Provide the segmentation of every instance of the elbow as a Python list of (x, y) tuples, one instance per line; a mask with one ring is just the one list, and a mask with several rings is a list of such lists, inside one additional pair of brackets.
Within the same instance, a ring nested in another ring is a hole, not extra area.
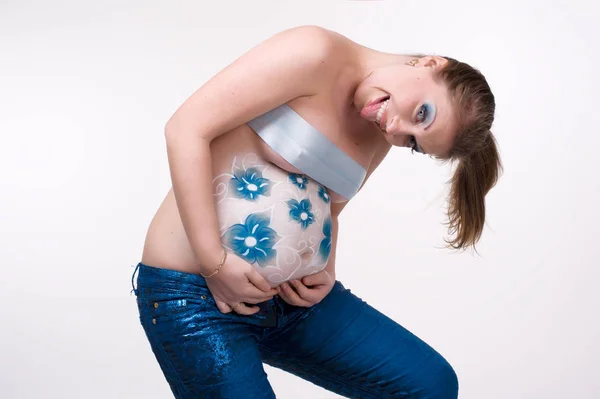
[(182, 136), (177, 129), (174, 129), (172, 125), (166, 124), (164, 130), (164, 138), (167, 152), (169, 153), (179, 146), (179, 143), (183, 141)]
[(187, 132), (191, 131), (190, 127), (190, 123), (184, 118), (182, 116), (178, 110), (169, 118), (164, 127), (164, 131), (165, 137), (169, 140), (174, 139), (172, 138), (180, 137)]
[(164, 125), (164, 134), (167, 144), (172, 144), (178, 142), (190, 143), (191, 141), (200, 142), (204, 142), (210, 145), (211, 139), (201, 132), (204, 131), (199, 129), (190, 127), (189, 124), (184, 125), (178, 121), (174, 116)]
[(165, 137), (169, 142), (173, 136), (177, 135), (177, 132), (181, 130), (180, 127), (175, 118), (175, 116), (172, 116), (167, 122), (164, 127), (164, 133)]
[(178, 143), (186, 143), (187, 146), (192, 141), (208, 141), (200, 134), (196, 134), (194, 130), (190, 129), (183, 128), (180, 124), (170, 120), (165, 124), (164, 131), (164, 135), (167, 145), (175, 145)]

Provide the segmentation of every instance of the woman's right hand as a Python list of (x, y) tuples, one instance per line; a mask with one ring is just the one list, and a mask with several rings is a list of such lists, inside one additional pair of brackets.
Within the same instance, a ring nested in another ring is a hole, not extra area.
[(271, 287), (264, 277), (258, 273), (254, 266), (244, 260), (233, 253), (229, 253), (225, 262), (217, 274), (211, 277), (206, 278), (206, 282), (209, 289), (215, 300), (218, 309), (223, 313), (230, 313), (233, 309), (237, 313), (245, 315), (251, 315), (256, 313), (260, 310), (258, 306), (249, 306), (246, 304), (255, 304), (270, 300), (273, 296), (277, 294), (277, 290)]

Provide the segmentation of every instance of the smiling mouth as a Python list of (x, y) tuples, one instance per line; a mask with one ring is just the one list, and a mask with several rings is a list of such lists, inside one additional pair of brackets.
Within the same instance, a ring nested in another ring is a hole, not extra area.
[(381, 106), (378, 111), (374, 122), (375, 122), (380, 129), (384, 132), (386, 131), (384, 126), (382, 124), (382, 119), (385, 112), (389, 103), (390, 99), (389, 98), (384, 101), (383, 101)]

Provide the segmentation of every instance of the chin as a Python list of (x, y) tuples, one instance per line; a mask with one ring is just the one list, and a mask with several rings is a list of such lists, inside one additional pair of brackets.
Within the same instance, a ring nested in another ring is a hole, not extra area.
[(390, 145), (395, 146), (399, 146), (399, 144), (394, 142), (394, 136), (390, 135), (386, 133), (384, 133), (384, 138)]

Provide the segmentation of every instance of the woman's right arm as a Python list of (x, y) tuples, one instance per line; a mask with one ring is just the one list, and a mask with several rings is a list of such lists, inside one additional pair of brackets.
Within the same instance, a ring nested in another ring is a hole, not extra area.
[[(187, 99), (176, 111), (166, 124), (165, 130), (168, 158), (174, 194), (186, 234), (199, 263), (199, 272), (206, 274), (213, 272), (223, 256), (212, 189), (213, 178), (210, 145), (213, 139), (292, 99), (317, 93), (321, 84), (328, 79), (328, 62), (333, 40), (327, 30), (314, 26), (303, 26), (286, 30), (269, 38), (240, 57), (213, 77)], [(264, 278), (252, 267), (245, 267), (246, 278), (255, 286), (242, 288), (238, 284), (236, 288), (224, 280), (242, 266), (229, 264), (241, 259), (230, 254), (228, 260), (219, 273), (206, 279), (217, 302), (233, 303), (242, 302), (246, 299), (263, 297), (274, 292)], [(219, 305), (220, 311), (230, 311), (226, 306)]]

